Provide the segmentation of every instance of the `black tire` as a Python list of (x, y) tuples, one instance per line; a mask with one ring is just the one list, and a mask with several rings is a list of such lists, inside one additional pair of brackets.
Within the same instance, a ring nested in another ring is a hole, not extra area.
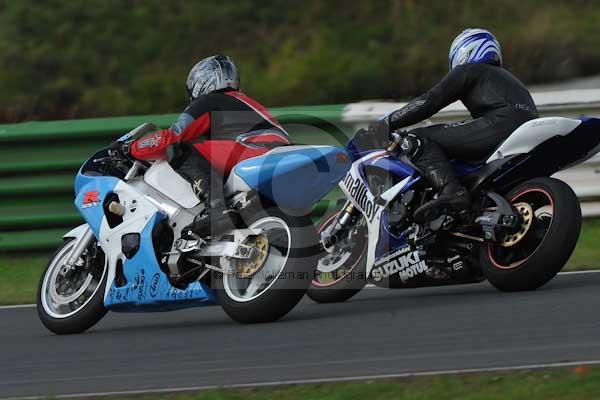
[(37, 310), (39, 318), (45, 327), (52, 332), (59, 335), (81, 333), (92, 327), (103, 318), (107, 311), (104, 305), (104, 295), (107, 279), (107, 271), (105, 271), (97, 289), (87, 303), (80, 308), (76, 313), (70, 316), (62, 318), (53, 317), (45, 308), (42, 301), (42, 290), (45, 278), (48, 273), (53, 261), (65, 248), (71, 244), (74, 239), (69, 239), (64, 242), (55, 252), (51, 257), (42, 275), (38, 286), (37, 297)]
[(224, 287), (223, 276), (217, 273), (213, 274), (213, 280), (219, 302), (227, 314), (234, 320), (241, 323), (262, 323), (273, 322), (280, 319), (292, 310), (303, 297), (314, 274), (316, 263), (317, 247), (317, 238), (315, 228), (309, 216), (294, 216), (275, 208), (270, 208), (245, 219), (248, 226), (265, 217), (275, 217), (283, 220), (290, 229), (291, 243), (286, 263), (280, 274), (260, 296), (253, 300), (241, 302), (230, 297)]
[[(505, 197), (512, 203), (517, 203), (520, 199), (531, 205), (536, 203), (543, 204), (544, 198), (549, 199), (552, 212), (552, 217), (535, 217), (527, 235), (533, 235), (531, 240), (526, 235), (523, 239), (523, 243), (531, 242), (529, 256), (525, 248), (522, 258), (518, 258), (515, 263), (503, 263), (497, 260), (505, 254), (509, 257), (513, 257), (509, 252), (496, 245), (488, 244), (480, 246), (480, 260), (483, 274), (493, 286), (502, 291), (509, 292), (531, 290), (537, 289), (552, 279), (564, 266), (572, 254), (579, 237), (582, 218), (579, 202), (573, 190), (564, 182), (551, 178), (537, 178), (528, 181), (512, 189)], [(536, 233), (535, 224), (539, 225)]]
[[(363, 289), (367, 282), (366, 273), (367, 240), (365, 236), (364, 243), (358, 243), (356, 249), (362, 253), (351, 258), (352, 265), (348, 267), (348, 272), (343, 275), (330, 284), (323, 284), (318, 281), (318, 276), (316, 275), (307, 292), (308, 297), (318, 303), (337, 303), (346, 301), (355, 295)], [(339, 213), (339, 209), (326, 214), (321, 220), (317, 227), (317, 235), (330, 224)], [(327, 254), (323, 251), (321, 255)], [(351, 274), (352, 279), (348, 278)]]

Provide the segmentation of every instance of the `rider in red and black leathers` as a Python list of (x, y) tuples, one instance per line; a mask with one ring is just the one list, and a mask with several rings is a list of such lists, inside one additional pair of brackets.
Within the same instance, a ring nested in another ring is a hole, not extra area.
[[(266, 108), (240, 91), (226, 89), (219, 92), (202, 95), (191, 102), (178, 119), (169, 129), (162, 130), (138, 140), (131, 145), (131, 155), (138, 160), (148, 160), (167, 159), (170, 146), (180, 143), (188, 143), (223, 176), (228, 174), (232, 167), (242, 160), (261, 155), (274, 147), (291, 144), (287, 133)], [(193, 184), (195, 176), (184, 176)], [(184, 171), (184, 175), (189, 175), (189, 171)], [(177, 165), (177, 161), (169, 160)]]
[(239, 79), (236, 66), (230, 58), (218, 55), (204, 59), (197, 63), (191, 71), (187, 80), (187, 86), (189, 105), (169, 129), (162, 130), (139, 139), (131, 144), (129, 152), (132, 157), (139, 160), (151, 160), (166, 159), (173, 168), (190, 183), (199, 199), (206, 204), (207, 212), (197, 217), (195, 222), (182, 230), (182, 236), (187, 239), (194, 239), (214, 234), (230, 222), (223, 198), (223, 181), (233, 167), (242, 160), (262, 155), (275, 147), (290, 144), (289, 135), (264, 106), (239, 91)]

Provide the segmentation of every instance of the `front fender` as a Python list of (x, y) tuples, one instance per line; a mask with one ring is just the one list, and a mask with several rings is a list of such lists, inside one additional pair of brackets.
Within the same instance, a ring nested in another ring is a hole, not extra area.
[(89, 224), (85, 223), (73, 229), (64, 235), (63, 234), (63, 239), (70, 239), (72, 238), (77, 240), (81, 238), (87, 231), (89, 228)]

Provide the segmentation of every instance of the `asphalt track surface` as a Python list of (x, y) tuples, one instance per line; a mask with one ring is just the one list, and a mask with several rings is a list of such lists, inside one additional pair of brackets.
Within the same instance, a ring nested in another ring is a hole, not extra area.
[(306, 299), (284, 319), (276, 323), (246, 326), (234, 323), (217, 307), (198, 308), (169, 313), (137, 314), (110, 314), (87, 334), (58, 337), (47, 332), (38, 321), (34, 308), (0, 309), (0, 398), (11, 397), (101, 393), (269, 383), (377, 376), (462, 369), (486, 369), (565, 362), (594, 362), (600, 358), (600, 273), (562, 274), (539, 291), (509, 294), (497, 292), (488, 283), (451, 287), (399, 290), (367, 289), (345, 304), (319, 305)]

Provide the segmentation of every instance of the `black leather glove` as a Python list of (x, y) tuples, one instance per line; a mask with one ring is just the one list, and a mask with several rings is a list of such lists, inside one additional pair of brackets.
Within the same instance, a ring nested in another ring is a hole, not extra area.
[(375, 140), (387, 143), (390, 138), (390, 128), (388, 118), (381, 118), (374, 121), (369, 124), (368, 130), (369, 134), (374, 136), (377, 139)]
[(127, 142), (115, 141), (110, 145), (109, 150), (109, 155), (114, 158), (122, 159), (126, 160), (131, 158), (130, 150), (131, 142)]

